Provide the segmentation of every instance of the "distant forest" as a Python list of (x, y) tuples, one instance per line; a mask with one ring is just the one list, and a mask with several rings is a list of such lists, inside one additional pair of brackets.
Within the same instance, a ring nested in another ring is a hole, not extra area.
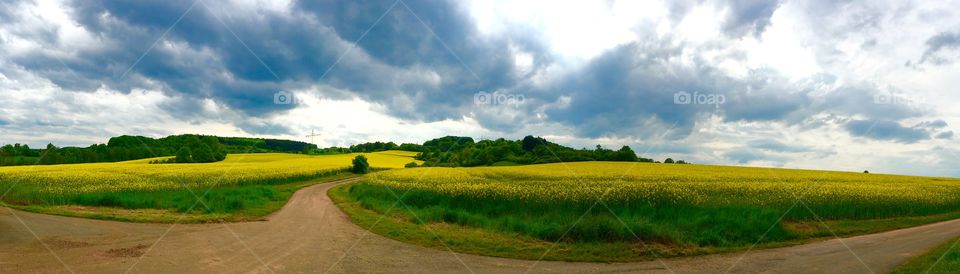
[[(557, 144), (540, 137), (527, 136), (520, 140), (497, 139), (476, 141), (470, 137), (447, 136), (430, 140), (420, 144), (385, 142), (370, 142), (344, 147), (319, 148), (314, 144), (288, 140), (236, 137), (225, 137), (188, 134), (156, 138), (124, 135), (110, 138), (106, 144), (97, 144), (86, 147), (57, 147), (50, 143), (42, 150), (19, 144), (10, 144), (0, 147), (0, 166), (38, 164), (43, 165), (124, 161), (167, 156), (174, 156), (167, 159), (155, 161), (151, 163), (200, 163), (221, 161), (230, 153), (265, 153), (274, 152), (312, 154), (335, 154), (373, 152), (395, 150), (418, 152), (416, 159), (424, 161), (423, 166), (469, 167), (481, 166), (521, 165), (559, 162), (602, 161), (657, 162), (652, 159), (640, 157), (628, 146), (623, 146), (616, 150), (608, 149), (598, 145), (592, 149), (575, 149)], [(663, 163), (686, 163), (668, 158)]]
[(0, 165), (6, 166), (13, 165), (29, 165), (38, 164), (43, 165), (124, 161), (167, 156), (176, 156), (171, 160), (162, 162), (167, 163), (213, 162), (223, 160), (227, 153), (301, 152), (315, 150), (317, 146), (309, 143), (285, 140), (237, 137), (223, 137), (188, 134), (156, 138), (137, 136), (119, 136), (110, 138), (106, 144), (96, 144), (86, 147), (58, 147), (49, 143), (45, 148), (37, 149), (31, 148), (27, 145), (17, 144), (8, 144), (0, 147)]
[[(590, 161), (602, 161), (657, 162), (652, 159), (640, 157), (628, 146), (623, 146), (617, 150), (606, 149), (599, 145), (592, 149), (575, 149), (550, 142), (540, 137), (527, 136), (517, 141), (502, 139), (476, 141), (470, 137), (447, 136), (430, 140), (421, 145), (407, 143), (398, 145), (392, 142), (373, 142), (354, 145), (347, 148), (334, 147), (319, 149), (313, 153), (328, 154), (358, 152), (372, 152), (390, 150), (399, 150), (419, 152), (416, 159), (424, 161), (424, 166), (442, 166), (457, 167), (517, 165), (563, 162)], [(687, 163), (682, 160), (674, 160), (668, 157), (663, 163)]]

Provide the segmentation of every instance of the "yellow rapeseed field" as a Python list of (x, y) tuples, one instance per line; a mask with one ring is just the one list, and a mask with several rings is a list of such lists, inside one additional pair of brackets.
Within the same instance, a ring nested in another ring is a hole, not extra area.
[[(350, 166), (352, 160), (357, 154), (350, 154), (315, 156), (269, 153), (271, 154), (230, 154), (223, 162), (187, 164), (148, 164), (152, 159), (147, 159), (115, 163), (104, 163), (34, 166), (0, 167), (0, 189), (5, 191), (13, 187), (13, 191), (18, 193), (31, 192), (36, 195), (53, 198), (66, 194), (183, 189), (185, 187), (201, 187), (290, 182), (292, 180), (309, 178), (340, 171)], [(387, 151), (364, 154), (373, 168), (402, 168), (404, 164), (411, 162), (415, 153), (400, 151)]]
[[(357, 184), (347, 186), (347, 196), (364, 208), (383, 214), (395, 214), (394, 218), (407, 218), (413, 223), (441, 222), (512, 234), (521, 234), (552, 242), (560, 240), (579, 242), (631, 242), (640, 239), (683, 246), (705, 247), (709, 246), (732, 247), (810, 237), (821, 231), (804, 234), (785, 228), (784, 222), (817, 222), (821, 220), (838, 220), (849, 221), (934, 215), (960, 212), (960, 180), (956, 179), (822, 171), (699, 165), (611, 162), (578, 162), (522, 166), (465, 168), (421, 168), (393, 170), (372, 174)], [(401, 211), (391, 211), (399, 199), (404, 203)]]
[[(651, 252), (663, 252), (667, 256), (711, 252), (728, 248), (739, 249), (761, 244), (840, 235), (853, 235), (921, 224), (960, 215), (960, 179), (826, 171), (678, 164), (610, 162), (576, 162), (502, 167), (397, 169), (369, 175), (356, 184), (341, 186), (343, 197), (366, 211), (352, 210), (355, 219), (374, 219), (378, 215), (390, 215), (384, 219), (408, 227), (405, 232), (424, 236), (424, 242), (434, 241), (436, 235), (444, 235), (454, 250), (501, 256), (527, 258), (524, 247), (502, 246), (501, 240), (483, 241), (475, 235), (498, 235), (489, 238), (531, 237), (557, 247), (564, 260), (635, 258)], [(405, 240), (410, 236), (397, 237), (395, 231), (381, 231), (383, 235)], [(641, 241), (654, 247), (648, 251), (637, 251)], [(478, 230), (483, 233), (462, 233)]]
[[(610, 162), (580, 162), (524, 166), (465, 168), (426, 168), (397, 170), (370, 175), (364, 180), (365, 184), (384, 186), (401, 191), (412, 189), (446, 196), (494, 201), (501, 200), (517, 200), (535, 202), (591, 203), (601, 196), (606, 203), (700, 206), (704, 207), (738, 205), (765, 208), (784, 208), (790, 206), (799, 198), (808, 206), (824, 210), (820, 214), (826, 217), (849, 218), (867, 218), (904, 215), (913, 215), (960, 210), (960, 180), (956, 179), (805, 170), (694, 165)], [(809, 212), (804, 209), (790, 214), (798, 217)]]

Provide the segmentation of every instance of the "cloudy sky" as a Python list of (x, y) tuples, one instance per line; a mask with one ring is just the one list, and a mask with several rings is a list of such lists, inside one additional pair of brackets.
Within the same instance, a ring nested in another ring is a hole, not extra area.
[(311, 130), (322, 134), (314, 140), (321, 147), (379, 140), (418, 142), (445, 135), (518, 138), (532, 133), (574, 147), (631, 145), (640, 155), (660, 159), (670, 156), (698, 163), (847, 170), (960, 177), (960, 148), (954, 132), (960, 130), (960, 2), (941, 1), (413, 1), (152, 0), (148, 1), (10, 0), (0, 4), (0, 143), (79, 145), (104, 142), (111, 136), (126, 134), (152, 136), (186, 133), (285, 138), (307, 141)]

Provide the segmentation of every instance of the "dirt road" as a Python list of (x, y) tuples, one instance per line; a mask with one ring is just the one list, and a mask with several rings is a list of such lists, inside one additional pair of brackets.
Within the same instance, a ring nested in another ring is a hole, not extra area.
[(178, 225), (125, 223), (45, 215), (0, 208), (0, 273), (233, 273), (237, 272), (284, 273), (451, 273), (474, 272), (479, 273), (632, 272), (721, 273), (730, 269), (732, 273), (884, 273), (906, 260), (952, 238), (960, 236), (960, 220), (951, 221), (878, 234), (815, 243), (799, 246), (753, 251), (747, 254), (737, 253), (646, 262), (609, 264), (593, 263), (538, 262), (458, 254), (401, 243), (368, 232), (352, 223), (328, 198), (326, 192), (334, 183), (308, 187), (296, 193), (285, 207), (264, 222)]

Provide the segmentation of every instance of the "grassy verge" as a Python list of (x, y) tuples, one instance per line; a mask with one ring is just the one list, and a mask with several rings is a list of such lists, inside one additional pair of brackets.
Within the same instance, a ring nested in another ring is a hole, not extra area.
[(782, 222), (782, 225), (800, 238), (829, 238), (836, 234), (837, 236), (844, 237), (868, 234), (911, 227), (927, 224), (951, 220), (960, 218), (960, 212), (952, 212), (948, 213), (923, 216), (901, 217), (864, 220), (826, 220), (822, 223), (815, 221), (806, 221), (802, 222), (788, 221)]
[[(201, 188), (142, 192), (96, 193), (70, 197), (66, 203), (50, 204), (0, 204), (4, 206), (26, 211), (48, 214), (77, 217), (135, 222), (182, 223), (196, 223), (222, 221), (234, 222), (263, 220), (264, 217), (282, 208), (296, 191), (308, 186), (357, 176), (350, 173), (343, 172), (330, 174), (304, 181), (278, 184), (213, 187), (209, 189)], [(203, 204), (197, 203), (197, 196), (201, 197)]]
[[(458, 222), (454, 220), (470, 219), (435, 207), (419, 207), (406, 199), (407, 207), (402, 204), (393, 205), (396, 200), (370, 200), (370, 196), (358, 196), (351, 190), (361, 184), (342, 185), (332, 188), (328, 194), (334, 201), (358, 225), (375, 233), (404, 242), (441, 249), (449, 248), (457, 252), (520, 259), (573, 261), (622, 262), (648, 260), (657, 257), (667, 257), (697, 255), (745, 250), (758, 239), (752, 238), (739, 242), (722, 245), (704, 245), (693, 243), (680, 243), (666, 239), (644, 239), (644, 243), (632, 239), (587, 241), (567, 238), (556, 243), (516, 231), (498, 229), (494, 226), (484, 225), (504, 221), (479, 219), (468, 222)], [(960, 212), (923, 216), (860, 220), (826, 220), (825, 225), (815, 221), (783, 221), (770, 230), (781, 234), (776, 237), (767, 237), (757, 246), (762, 248), (792, 245), (833, 237), (834, 233), (842, 237), (873, 233), (959, 218)], [(590, 235), (592, 230), (602, 233), (604, 229), (618, 224), (601, 224), (603, 214), (588, 217), (595, 220), (584, 220), (572, 229), (583, 235)], [(514, 221), (536, 224), (536, 216), (530, 216), (531, 219)], [(760, 228), (765, 229), (776, 223), (774, 218)], [(752, 237), (758, 237), (763, 233), (756, 233)], [(561, 226), (563, 231), (570, 226)], [(623, 225), (618, 223), (621, 230)]]
[(960, 242), (960, 238), (950, 241), (936, 248), (925, 254), (915, 258), (902, 265), (892, 272), (897, 274), (920, 273), (929, 273), (933, 274), (944, 273), (956, 273), (960, 267)]

